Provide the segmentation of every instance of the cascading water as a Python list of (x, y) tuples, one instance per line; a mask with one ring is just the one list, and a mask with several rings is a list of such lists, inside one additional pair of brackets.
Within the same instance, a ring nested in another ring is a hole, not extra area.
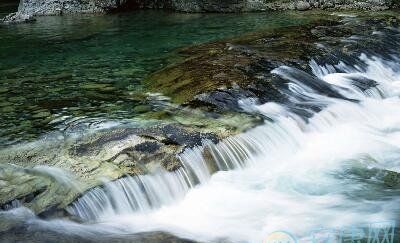
[[(64, 220), (41, 220), (15, 202), (10, 205), (11, 210), (4, 212), (13, 220), (19, 218), (28, 226), (37, 225), (46, 231), (52, 230), (90, 238), (94, 235), (111, 234), (122, 235), (146, 232), (170, 232), (178, 236), (202, 242), (262, 242), (271, 232), (283, 230), (291, 233), (302, 242), (309, 242), (313, 231), (322, 227), (335, 230), (348, 226), (361, 227), (366, 224), (400, 219), (400, 191), (398, 184), (392, 185), (389, 180), (391, 175), (400, 175), (400, 59), (398, 50), (400, 31), (387, 28), (381, 31), (374, 31), (370, 37), (353, 36), (341, 41), (351, 43), (357, 42), (361, 38), (380, 39), (366, 47), (365, 54), (349, 56), (339, 52), (328, 57), (316, 57), (310, 61), (308, 67), (282, 66), (273, 70), (272, 74), (281, 84), (277, 85), (286, 100), (282, 103), (272, 102), (261, 104), (255, 99), (245, 99), (238, 102), (244, 111), (266, 117), (264, 124), (239, 135), (225, 139), (217, 144), (204, 140), (202, 146), (187, 149), (179, 156), (182, 167), (172, 173), (158, 167), (150, 174), (133, 177), (128, 176), (88, 191), (67, 208), (67, 212), (80, 218), (86, 223), (80, 224)], [(37, 173), (43, 173), (69, 187), (80, 188), (63, 171), (41, 166), (32, 169)], [(78, 122), (74, 118), (66, 123), (74, 132), (90, 126), (93, 131), (99, 127)], [(103, 122), (102, 126), (118, 126), (119, 122)], [(318, 43), (320, 48), (327, 48), (324, 44)]]
[[(358, 62), (364, 66), (353, 66), (340, 62), (335, 65), (320, 65), (314, 60), (310, 61), (310, 75), (295, 68), (284, 66), (271, 71), (276, 75), (290, 82), (284, 91), (289, 97), (288, 104), (269, 103), (258, 105), (256, 100), (241, 100), (243, 109), (261, 114), (267, 118), (264, 124), (247, 132), (224, 140), (217, 144), (205, 141), (203, 146), (187, 149), (180, 157), (183, 167), (173, 173), (159, 170), (150, 175), (123, 178), (114, 182), (105, 183), (104, 187), (91, 190), (69, 207), (69, 211), (85, 219), (102, 221), (102, 225), (117, 227), (130, 232), (154, 231), (160, 230), (201, 241), (215, 241), (222, 238), (234, 242), (260, 242), (271, 232), (277, 230), (287, 230), (306, 240), (309, 232), (322, 226), (334, 228), (350, 225), (399, 219), (400, 215), (400, 201), (399, 190), (384, 185), (384, 177), (389, 171), (400, 173), (400, 58), (392, 55), (390, 60), (363, 54)], [(292, 110), (299, 107), (313, 113), (307, 119)], [(372, 84), (366, 87), (365, 82)]]

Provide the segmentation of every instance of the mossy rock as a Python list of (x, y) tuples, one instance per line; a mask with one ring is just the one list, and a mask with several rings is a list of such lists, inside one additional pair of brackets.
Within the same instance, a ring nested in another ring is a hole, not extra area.
[(394, 188), (400, 188), (400, 173), (399, 173), (392, 171), (386, 171), (386, 172), (383, 178), (384, 184), (389, 187)]
[[(236, 38), (214, 42), (183, 49), (179, 52), (182, 57), (187, 57), (184, 61), (167, 67), (148, 76), (144, 81), (145, 87), (151, 92), (158, 92), (171, 98), (173, 102), (180, 104), (186, 104), (191, 102), (197, 95), (221, 89), (225, 89), (237, 86), (244, 89), (259, 82), (257, 78), (257, 69), (260, 65), (265, 66), (265, 60), (268, 60), (271, 69), (287, 62), (308, 62), (308, 58), (316, 53), (314, 42), (319, 38), (310, 32), (315, 26), (324, 25), (331, 26), (338, 23), (328, 18), (328, 20), (319, 20), (307, 25), (282, 28), (275, 29), (264, 32), (252, 33)], [(277, 92), (276, 88), (272, 84), (267, 82), (262, 84), (268, 86), (272, 93)]]

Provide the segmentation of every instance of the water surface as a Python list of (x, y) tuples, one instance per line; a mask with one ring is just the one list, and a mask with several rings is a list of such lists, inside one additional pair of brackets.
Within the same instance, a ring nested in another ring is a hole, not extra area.
[[(260, 30), (280, 26), (288, 26), (307, 22), (307, 17), (289, 13), (216, 14), (188, 14), (159, 11), (139, 11), (130, 13), (111, 15), (55, 16), (37, 18), (37, 22), (18, 25), (0, 26), (0, 145), (35, 139), (39, 135), (51, 130), (64, 128), (68, 121), (82, 117), (110, 119), (132, 118), (144, 110), (139, 108), (145, 103), (141, 81), (148, 74), (178, 60), (175, 50), (178, 48), (239, 35), (246, 32)], [(0, 12), (10, 11), (10, 5), (0, 5)]]

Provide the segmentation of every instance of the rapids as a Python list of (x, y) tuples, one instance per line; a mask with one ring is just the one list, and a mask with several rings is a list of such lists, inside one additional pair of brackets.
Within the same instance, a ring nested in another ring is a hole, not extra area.
[(61, 219), (41, 220), (24, 208), (16, 208), (8, 211), (9, 217), (22, 219), (27, 225), (74, 236), (81, 236), (90, 239), (109, 234), (122, 235), (146, 232), (168, 232), (180, 237), (200, 242), (261, 242), (271, 233), (277, 231), (289, 232), (301, 242), (317, 242), (312, 239), (313, 232), (322, 229), (340, 230), (346, 227), (362, 227), (371, 223), (396, 222), (400, 217), (400, 189), (386, 184), (388, 173), (400, 173), (400, 53), (378, 53), (366, 52), (353, 58), (350, 64), (347, 59), (331, 62), (317, 58), (310, 60), (306, 70), (284, 65), (271, 71), (275, 77), (286, 82), (279, 90), (288, 97), (287, 102), (279, 103), (272, 102), (262, 103), (255, 99), (240, 100), (242, 111), (263, 116), (266, 120), (262, 125), (214, 144), (204, 139), (202, 146), (186, 149), (179, 158), (183, 166), (174, 172), (158, 169), (151, 174), (134, 177), (125, 177), (88, 191), (68, 207), (66, 211), (82, 220), (83, 224)]
[[(400, 65), (397, 55), (390, 60), (364, 54), (358, 57), (365, 67), (352, 66), (341, 63), (334, 65), (319, 64), (314, 60), (310, 61), (311, 74), (335, 93), (335, 98), (320, 93), (306, 82), (309, 76), (294, 68), (283, 66), (272, 71), (290, 82), (285, 92), (291, 95), (291, 104), (304, 104), (312, 110), (317, 110), (307, 119), (290, 110), (290, 106), (274, 103), (258, 104), (256, 100), (241, 100), (243, 110), (261, 114), (267, 118), (264, 124), (239, 135), (227, 139), (217, 144), (205, 140), (203, 146), (186, 150), (180, 157), (183, 167), (175, 172), (158, 171), (151, 175), (128, 177), (112, 182), (108, 182), (102, 187), (91, 190), (69, 207), (69, 212), (87, 220), (92, 224), (79, 226), (69, 222), (57, 221), (61, 226), (73, 231), (80, 227), (80, 233), (106, 229), (114, 233), (131, 232), (164, 231), (195, 240), (209, 242), (225, 239), (231, 242), (261, 242), (269, 233), (279, 230), (290, 232), (303, 241), (307, 241), (311, 231), (322, 227), (336, 229), (340, 227), (395, 220), (400, 216), (400, 199), (398, 190), (385, 187), (382, 176), (388, 171), (400, 172), (400, 98)], [(364, 80), (374, 81), (375, 85), (367, 89), (360, 89), (360, 83)], [(48, 227), (56, 227), (51, 223), (42, 221)]]

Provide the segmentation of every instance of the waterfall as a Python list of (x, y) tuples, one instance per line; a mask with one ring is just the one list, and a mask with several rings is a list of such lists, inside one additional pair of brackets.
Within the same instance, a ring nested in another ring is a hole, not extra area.
[(91, 220), (98, 219), (105, 216), (124, 213), (131, 213), (137, 211), (147, 211), (170, 203), (177, 199), (182, 198), (191, 186), (190, 181), (183, 168), (171, 173), (161, 170), (151, 174), (132, 177), (128, 176), (112, 182), (107, 182), (102, 187), (98, 187), (91, 190), (75, 202), (67, 209), (71, 214), (76, 215), (84, 219)]
[[(264, 124), (238, 135), (224, 139), (216, 144), (204, 140), (202, 146), (186, 149), (179, 157), (183, 167), (173, 172), (168, 172), (160, 168), (151, 174), (122, 178), (91, 190), (68, 207), (68, 212), (88, 220), (102, 220), (106, 225), (119, 226), (131, 232), (158, 230), (169, 231), (181, 236), (199, 240), (230, 239), (234, 242), (259, 242), (269, 231), (287, 229), (302, 234), (319, 226), (322, 221), (325, 226), (349, 225), (367, 221), (393, 219), (400, 215), (400, 201), (396, 191), (386, 190), (379, 184), (380, 174), (374, 171), (389, 171), (400, 172), (400, 65), (398, 57), (388, 60), (363, 54), (358, 59), (366, 65), (362, 68), (341, 63), (334, 65), (319, 64), (314, 60), (309, 61), (310, 73), (291, 67), (283, 66), (271, 71), (289, 83), (281, 90), (291, 98), (285, 104), (272, 103), (258, 104), (256, 100), (244, 100), (240, 102), (246, 111), (256, 113), (266, 118)], [(313, 114), (305, 117), (297, 113), (300, 108)], [(377, 201), (376, 195), (383, 195)]]
[[(228, 138), (217, 144), (207, 141), (203, 141), (204, 146), (186, 149), (179, 157), (183, 167), (173, 172), (168, 172), (161, 168), (148, 175), (128, 176), (112, 182), (106, 182), (103, 186), (92, 189), (86, 193), (67, 208), (68, 212), (87, 220), (94, 220), (117, 214), (132, 213), (136, 211), (144, 212), (170, 204), (184, 197), (188, 190), (199, 184), (204, 184), (210, 179), (212, 174), (218, 171), (232, 170), (243, 168), (254, 161), (253, 157), (263, 154), (268, 151), (268, 156), (278, 156), (281, 151), (280, 146), (284, 142), (287, 146), (288, 152), (292, 152), (298, 142), (300, 131), (293, 120), (287, 119), (280, 122), (270, 122), (264, 125), (253, 129), (247, 133)], [(288, 134), (288, 130), (293, 131)]]

